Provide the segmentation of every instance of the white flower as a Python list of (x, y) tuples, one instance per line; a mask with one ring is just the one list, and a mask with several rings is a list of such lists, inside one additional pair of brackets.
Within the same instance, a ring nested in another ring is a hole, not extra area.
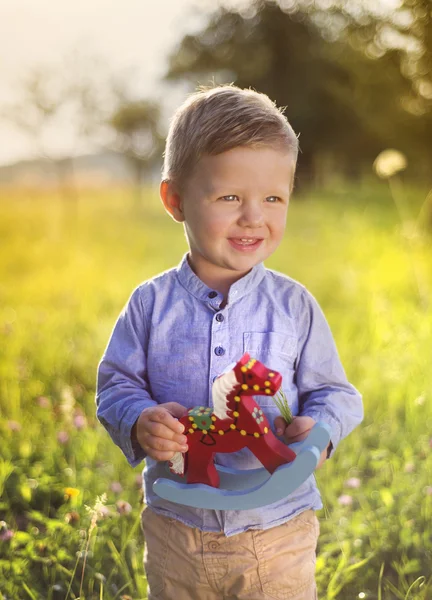
[(345, 482), (345, 486), (351, 488), (359, 488), (361, 484), (361, 482), (359, 478), (355, 477), (351, 477)]
[(92, 531), (96, 526), (98, 519), (103, 518), (110, 516), (110, 512), (108, 508), (105, 504), (107, 500), (107, 494), (103, 493), (101, 496), (97, 496), (95, 504), (92, 506), (84, 505), (88, 513), (91, 517), (91, 521), (88, 532), (89, 538)]
[(112, 482), (110, 486), (111, 491), (112, 491), (115, 493), (120, 493), (123, 491), (122, 484), (121, 486), (120, 482)]
[(377, 175), (382, 179), (386, 179), (407, 168), (407, 160), (404, 154), (397, 150), (392, 149), (388, 149), (381, 152), (375, 160), (373, 164), (373, 167)]
[(66, 444), (69, 440), (69, 436), (67, 432), (65, 431), (59, 431), (57, 434), (57, 441), (62, 444)]
[(87, 425), (87, 420), (85, 416), (81, 414), (77, 414), (74, 418), (74, 424), (77, 430), (81, 430), (84, 429)]
[(123, 500), (120, 500), (116, 502), (117, 510), (118, 511), (120, 515), (125, 515), (129, 514), (132, 510), (132, 506), (127, 502)]
[(257, 421), (258, 424), (262, 422), (264, 419), (263, 413), (262, 410), (255, 407), (252, 414), (253, 418)]

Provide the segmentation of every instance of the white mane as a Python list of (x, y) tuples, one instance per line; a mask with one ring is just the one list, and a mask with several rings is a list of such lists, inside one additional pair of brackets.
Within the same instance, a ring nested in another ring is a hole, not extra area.
[(220, 419), (224, 419), (228, 418), (227, 409), (228, 404), (227, 397), (238, 384), (233, 368), (232, 370), (222, 375), (215, 380), (212, 387), (213, 408), (215, 416)]

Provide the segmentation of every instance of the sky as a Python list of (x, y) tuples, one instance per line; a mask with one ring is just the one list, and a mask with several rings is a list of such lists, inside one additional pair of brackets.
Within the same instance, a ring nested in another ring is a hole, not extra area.
[[(20, 82), (33, 68), (43, 68), (61, 64), (63, 57), (77, 51), (86, 56), (102, 59), (108, 72), (119, 74), (126, 73), (130, 69), (138, 69), (140, 90), (143, 95), (153, 93), (165, 69), (167, 57), (186, 32), (195, 30), (199, 19), (198, 8), (209, 3), (205, 0), (124, 0), (0, 0), (0, 109), (20, 98)], [(26, 137), (3, 118), (0, 122), (0, 165), (31, 156), (33, 147)]]

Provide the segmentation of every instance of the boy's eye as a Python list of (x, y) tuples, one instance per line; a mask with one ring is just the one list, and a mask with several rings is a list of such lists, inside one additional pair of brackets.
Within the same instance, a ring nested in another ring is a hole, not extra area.
[[(227, 201), (229, 202), (238, 201), (239, 197), (236, 195), (226, 195), (221, 197), (222, 199)], [(276, 203), (280, 201), (281, 200), (279, 197), (275, 196), (270, 196), (265, 199), (268, 202), (272, 203)]]

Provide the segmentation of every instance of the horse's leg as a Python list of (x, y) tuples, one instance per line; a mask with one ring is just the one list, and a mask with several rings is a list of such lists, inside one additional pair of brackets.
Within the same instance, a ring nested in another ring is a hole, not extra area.
[(296, 454), (285, 444), (276, 438), (270, 430), (268, 433), (258, 438), (249, 438), (249, 442), (248, 447), (252, 452), (269, 472), (272, 473), (281, 465), (291, 462), (296, 458)]
[[(276, 438), (271, 430), (267, 418), (261, 417), (259, 424), (256, 418), (259, 412), (262, 416), (262, 410), (253, 397), (248, 396), (243, 398), (239, 421), (237, 424), (237, 428), (255, 432), (253, 437), (249, 436), (245, 437), (245, 443), (270, 473), (283, 464), (291, 462), (296, 458), (296, 454), (285, 444)], [(259, 437), (254, 436), (259, 433)]]
[(200, 483), (215, 487), (219, 487), (219, 475), (214, 464), (214, 451), (209, 450), (208, 447), (203, 444), (198, 443), (189, 448), (188, 455), (187, 482), (190, 483)]

